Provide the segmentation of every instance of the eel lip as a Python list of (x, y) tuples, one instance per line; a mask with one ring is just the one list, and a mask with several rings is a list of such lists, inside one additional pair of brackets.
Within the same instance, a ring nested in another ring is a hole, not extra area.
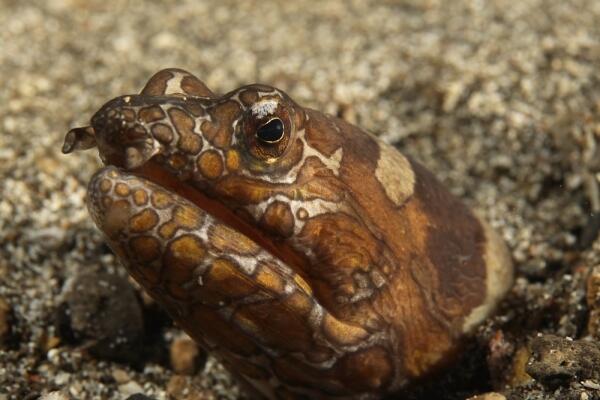
[(292, 249), (289, 245), (275, 239), (263, 231), (257, 226), (223, 203), (209, 191), (200, 189), (187, 182), (183, 182), (152, 159), (130, 172), (147, 180), (169, 192), (175, 193), (227, 226), (249, 238), (276, 258), (288, 265), (305, 280), (309, 281), (305, 272), (307, 268), (307, 261), (304, 256)]
[(85, 150), (90, 149), (97, 146), (97, 144), (94, 127), (90, 126), (83, 126), (85, 127), (80, 127), (69, 130), (65, 137), (62, 149), (62, 154), (68, 154), (74, 151), (79, 150)]

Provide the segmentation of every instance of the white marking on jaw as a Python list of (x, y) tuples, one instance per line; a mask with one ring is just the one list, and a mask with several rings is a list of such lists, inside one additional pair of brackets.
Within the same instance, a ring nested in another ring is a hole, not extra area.
[(285, 284), (284, 289), (284, 294), (289, 295), (290, 295), (295, 292), (296, 289), (294, 285), (291, 285), (289, 282)]
[(194, 278), (191, 282), (187, 283), (194, 283), (194, 279), (196, 283), (201, 287), (204, 283), (204, 275), (208, 269), (212, 264), (215, 260), (215, 258), (211, 256), (207, 256), (196, 266), (194, 267), (193, 274)]
[(273, 99), (269, 99), (265, 100), (262, 100), (255, 103), (251, 106), (251, 111), (252, 115), (259, 119), (263, 118), (274, 113), (278, 105), (278, 101)]
[(237, 266), (241, 272), (248, 276), (252, 276), (255, 272), (258, 265), (258, 261), (256, 257), (252, 256), (244, 256), (236, 254), (231, 254), (228, 256), (235, 261)]
[(324, 311), (322, 307), (319, 303), (314, 303), (314, 304), (309, 314), (308, 318), (308, 322), (314, 332), (318, 331), (318, 330), (321, 325), (323, 319), (324, 313)]

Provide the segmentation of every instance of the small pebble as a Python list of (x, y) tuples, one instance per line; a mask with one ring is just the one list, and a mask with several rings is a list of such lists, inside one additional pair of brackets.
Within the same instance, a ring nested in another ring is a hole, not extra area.
[(582, 386), (586, 387), (587, 388), (595, 390), (600, 391), (600, 384), (598, 381), (590, 380), (585, 380), (581, 382)]
[(169, 381), (167, 385), (167, 393), (176, 400), (207, 400), (214, 398), (206, 391), (194, 385), (189, 377), (178, 375), (174, 375)]
[(170, 360), (172, 368), (176, 373), (184, 375), (193, 375), (198, 369), (203, 352), (193, 340), (189, 336), (182, 334), (173, 340), (170, 347)]
[(125, 370), (118, 368), (117, 368), (113, 370), (112, 375), (112, 376), (117, 383), (118, 384), (123, 384), (129, 382), (131, 379), (129, 375)]
[(46, 338), (44, 345), (44, 350), (49, 351), (47, 350), (53, 349), (59, 346), (61, 342), (61, 341), (60, 337), (56, 336), (50, 336)]
[(54, 365), (59, 366), (61, 361), (60, 358), (60, 354), (61, 350), (55, 348), (50, 350), (47, 353), (47, 360)]
[(40, 400), (70, 400), (70, 398), (68, 395), (61, 391), (54, 391), (42, 396), (41, 396)]
[(516, 350), (513, 359), (511, 372), (508, 374), (507, 379), (508, 383), (513, 386), (518, 386), (525, 385), (532, 381), (532, 377), (526, 372), (528, 361), (531, 355), (528, 348), (526, 346), (522, 346)]
[(87, 271), (69, 281), (63, 289), (64, 300), (57, 314), (56, 321), (60, 333), (65, 341), (77, 344), (84, 344), (90, 353), (100, 359), (122, 361), (134, 364), (138, 362), (143, 354), (141, 350), (144, 333), (142, 310), (133, 290), (127, 280), (116, 275), (92, 271)]
[(69, 394), (76, 399), (78, 399), (80, 398), (83, 391), (82, 383), (76, 382), (71, 385), (70, 386), (68, 390), (69, 390)]
[(143, 389), (137, 382), (133, 381), (129, 381), (129, 382), (119, 385), (119, 390), (122, 394), (126, 396), (130, 396), (136, 394), (141, 394), (143, 391)]
[(487, 393), (474, 396), (467, 399), (468, 400), (506, 400), (506, 397), (502, 394), (494, 392), (489, 392), (491, 393)]

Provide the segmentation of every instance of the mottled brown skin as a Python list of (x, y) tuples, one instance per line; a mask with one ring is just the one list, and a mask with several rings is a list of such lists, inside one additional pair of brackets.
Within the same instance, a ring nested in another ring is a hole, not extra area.
[(96, 147), (107, 167), (96, 174), (90, 182), (88, 206), (96, 224), (105, 234), (109, 244), (129, 271), (193, 338), (223, 361), (228, 368), (266, 398), (322, 398), (375, 399), (397, 391), (453, 360), (462, 338), (489, 315), (512, 282), (512, 267), (504, 246), (492, 230), (448, 192), (425, 168), (358, 128), (343, 121), (297, 105), (282, 91), (263, 85), (249, 85), (217, 98), (200, 80), (183, 70), (167, 69), (153, 76), (140, 95), (121, 96), (107, 103), (93, 116), (91, 126), (69, 131), (63, 151)]

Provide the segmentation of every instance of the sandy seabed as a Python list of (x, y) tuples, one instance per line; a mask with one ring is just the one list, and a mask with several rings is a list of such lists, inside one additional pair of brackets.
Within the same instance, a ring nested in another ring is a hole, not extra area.
[[(239, 399), (239, 391), (223, 368), (210, 358), (193, 378), (175, 374), (163, 355), (140, 362), (102, 360), (87, 353), (89, 343), (66, 339), (60, 328), (60, 312), (70, 280), (92, 270), (122, 277), (123, 273), (88, 217), (85, 207), (86, 182), (100, 164), (95, 154), (61, 155), (61, 142), (68, 128), (87, 124), (92, 113), (107, 100), (118, 95), (137, 92), (154, 72), (166, 67), (182, 67), (202, 78), (213, 91), (223, 93), (250, 82), (268, 83), (287, 91), (297, 102), (344, 118), (377, 134), (429, 167), (453, 192), (482, 213), (506, 239), (518, 269), (516, 285), (498, 316), (480, 329), (476, 342), (480, 360), (462, 360), (463, 378), (439, 379), (445, 398), (456, 399), (491, 390), (502, 391), (510, 398), (600, 398), (598, 379), (581, 373), (554, 386), (531, 380), (521, 371), (531, 347), (527, 346), (540, 332), (598, 343), (600, 332), (594, 323), (600, 308), (591, 292), (600, 261), (598, 180), (600, 176), (600, 4), (597, 0), (389, 1), (267, 1), (171, 2), (50, 0), (28, 2), (0, 0), (0, 219), (0, 332), (5, 332), (0, 345), (0, 399), (33, 399), (57, 389), (75, 399), (124, 399), (138, 390), (155, 399)], [(179, 333), (168, 322), (160, 322), (154, 346), (170, 347)], [(474, 365), (484, 366), (484, 378), (472, 384), (455, 385), (456, 380), (468, 383)]]

